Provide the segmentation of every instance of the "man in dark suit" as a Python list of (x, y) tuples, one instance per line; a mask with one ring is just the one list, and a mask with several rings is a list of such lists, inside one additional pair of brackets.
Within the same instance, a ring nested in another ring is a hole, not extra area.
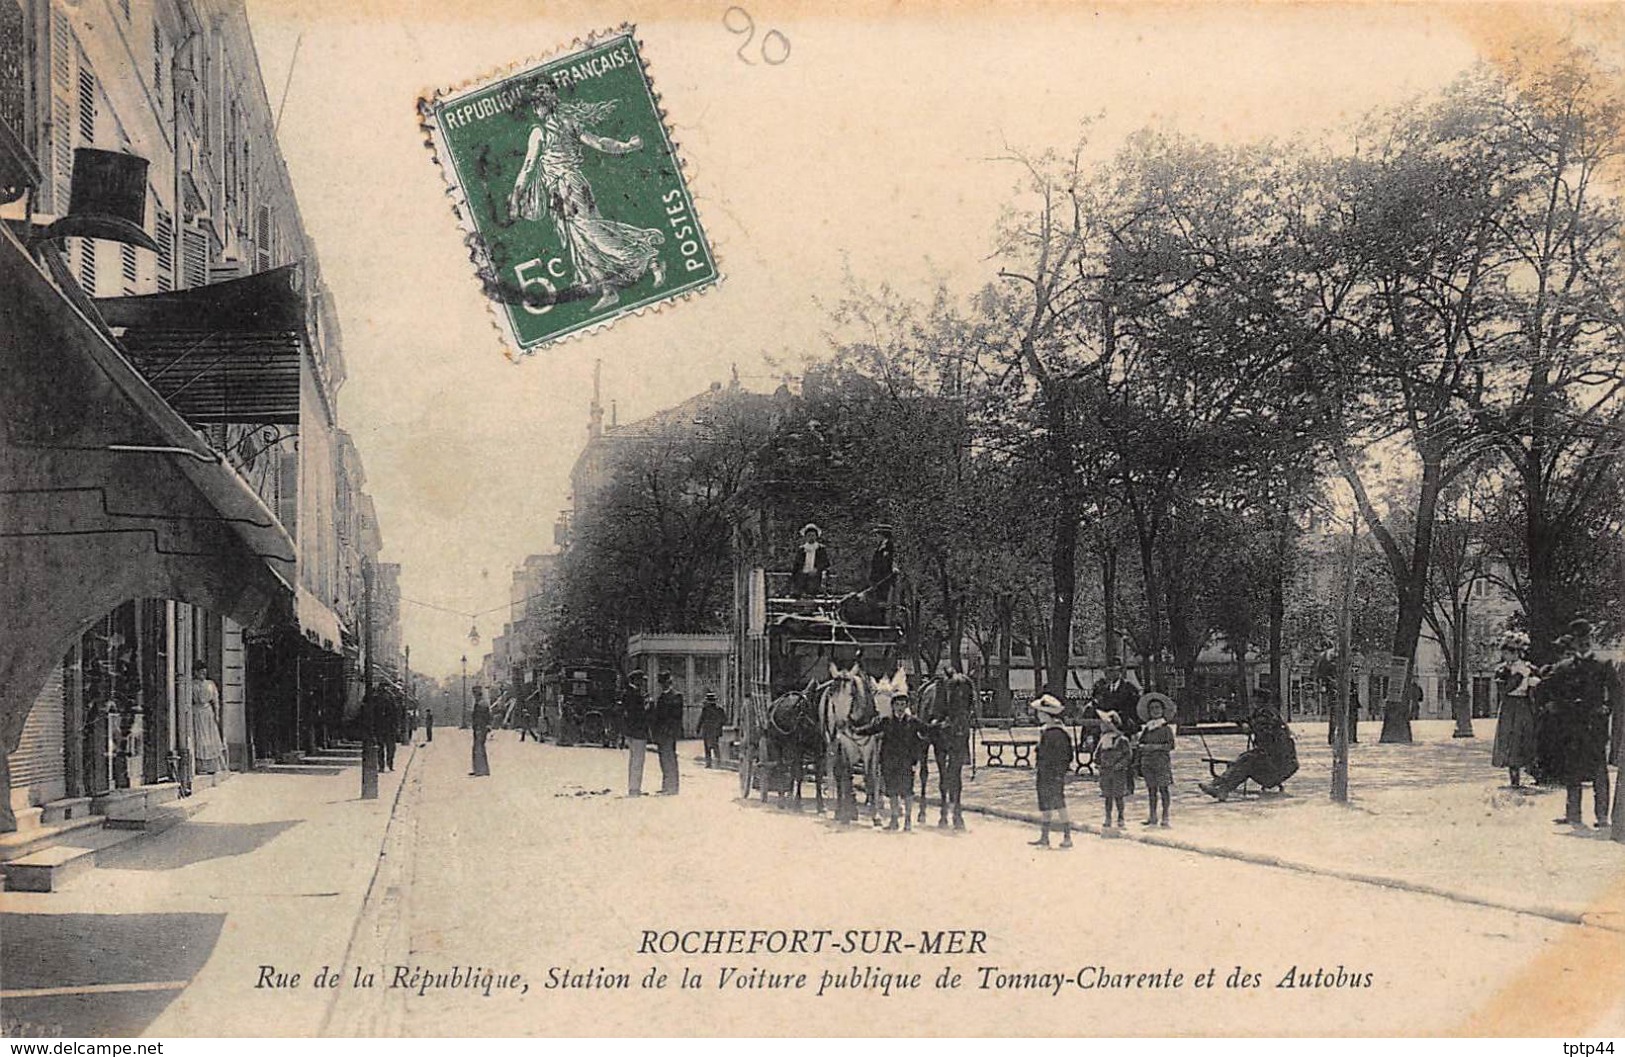
[(643, 671), (635, 670), (629, 674), (621, 699), (621, 726), (628, 752), (628, 797), (642, 796), (643, 775), (650, 730), (650, 713), (645, 694), (646, 677)]
[(650, 736), (657, 748), (662, 776), (661, 795), (676, 795), (679, 790), (679, 771), (676, 744), (682, 733), (684, 702), (682, 694), (675, 690), (671, 673), (662, 671), (659, 676), (659, 692), (650, 720)]
[(869, 600), (883, 607), (889, 607), (895, 582), (898, 575), (892, 526), (888, 524), (877, 524), (874, 529), (876, 537), (876, 547), (870, 559), (868, 582), (865, 592)]
[(1116, 657), (1108, 659), (1105, 678), (1096, 683), (1093, 692), (1093, 700), (1097, 712), (1113, 711), (1122, 719), (1124, 734), (1132, 734), (1139, 726), (1137, 707), (1141, 694), (1141, 688), (1126, 676), (1122, 660)]
[(1583, 786), (1592, 783), (1596, 829), (1608, 828), (1611, 805), (1609, 758), (1612, 753), (1611, 718), (1621, 708), (1621, 688), (1614, 668), (1593, 652), (1591, 624), (1584, 620), (1574, 620), (1569, 626), (1572, 654), (1556, 664), (1539, 686), (1547, 713), (1543, 720), (1551, 725), (1559, 756), (1556, 776), (1564, 783), (1567, 795), (1565, 816), (1557, 822), (1578, 826), (1583, 824)]

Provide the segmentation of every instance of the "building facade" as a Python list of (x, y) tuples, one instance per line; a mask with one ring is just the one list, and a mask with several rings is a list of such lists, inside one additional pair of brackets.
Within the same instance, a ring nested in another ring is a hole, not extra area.
[(340, 730), (362, 643), (361, 571), (382, 546), (358, 524), (369, 508), (358, 456), (337, 423), (336, 396), (345, 376), (340, 327), (283, 162), (243, 3), (233, 0), (0, 0), (0, 219), (7, 311), (0, 324), (7, 362), (21, 382), (6, 393), (0, 564), (7, 568), (0, 739), (8, 790), (0, 830), (50, 814), (49, 804), (192, 778), (193, 672), (218, 685), (229, 768), (308, 749)]

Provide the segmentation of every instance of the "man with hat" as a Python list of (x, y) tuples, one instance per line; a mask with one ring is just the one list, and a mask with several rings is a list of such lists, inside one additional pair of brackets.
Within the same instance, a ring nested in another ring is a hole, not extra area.
[(815, 523), (808, 523), (802, 530), (803, 541), (797, 552), (795, 568), (792, 572), (791, 583), (792, 592), (799, 597), (823, 594), (824, 580), (830, 565), (829, 553), (821, 540), (821, 531)]
[(876, 547), (870, 559), (868, 583), (865, 592), (870, 601), (884, 607), (889, 607), (893, 588), (898, 572), (896, 565), (895, 549), (892, 537), (893, 530), (890, 524), (880, 523), (875, 525)]
[(1049, 847), (1051, 829), (1058, 824), (1062, 835), (1061, 848), (1072, 847), (1071, 826), (1065, 798), (1065, 780), (1073, 760), (1073, 742), (1061, 721), (1064, 705), (1052, 695), (1044, 694), (1030, 705), (1040, 718), (1042, 724), (1036, 754), (1036, 771), (1038, 806), (1043, 818), (1040, 836), (1030, 844), (1040, 847)]
[(1142, 689), (1126, 676), (1123, 663), (1120, 657), (1113, 656), (1108, 660), (1105, 678), (1095, 684), (1093, 695), (1096, 712), (1115, 712), (1121, 719), (1124, 734), (1133, 734), (1139, 727), (1137, 708)]
[(1596, 829), (1607, 829), (1611, 807), (1610, 756), (1617, 753), (1611, 743), (1611, 717), (1621, 708), (1621, 689), (1613, 667), (1595, 655), (1592, 641), (1593, 629), (1588, 620), (1576, 619), (1568, 625), (1571, 655), (1554, 665), (1540, 685), (1546, 720), (1552, 726), (1552, 747), (1555, 751), (1551, 776), (1564, 784), (1567, 793), (1565, 816), (1555, 822), (1576, 826), (1583, 825), (1583, 786), (1592, 783)]
[(716, 691), (707, 691), (698, 722), (698, 732), (703, 741), (705, 762), (707, 769), (712, 769), (721, 762), (719, 746), (721, 734), (726, 721), (726, 716), (719, 704)]
[(656, 745), (662, 776), (661, 795), (676, 795), (679, 790), (679, 774), (676, 744), (682, 733), (684, 702), (682, 694), (675, 689), (671, 672), (662, 671), (658, 678), (659, 692), (650, 716), (649, 735)]
[(645, 697), (646, 675), (642, 670), (634, 670), (629, 674), (621, 696), (622, 730), (628, 749), (628, 797), (642, 796), (643, 773), (648, 744), (650, 720), (648, 704)]
[(1249, 718), (1252, 745), (1233, 761), (1216, 780), (1197, 784), (1199, 789), (1220, 802), (1225, 801), (1232, 792), (1248, 780), (1252, 780), (1264, 788), (1279, 786), (1295, 774), (1299, 766), (1294, 738), (1267, 695), (1266, 695), (1254, 709)]

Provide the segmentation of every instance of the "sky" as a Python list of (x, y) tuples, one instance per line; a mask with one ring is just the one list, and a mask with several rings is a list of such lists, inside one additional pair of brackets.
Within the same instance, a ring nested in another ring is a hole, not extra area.
[[(1224, 141), (1335, 134), (1369, 109), (1439, 87), (1541, 12), (1394, 5), (980, 6), (974, 3), (821, 7), (814, 17), (789, 4), (746, 4), (729, 15), (730, 26), (756, 25), (751, 40), (723, 24), (730, 5), (627, 4), (725, 280), (709, 292), (510, 361), (471, 270), (440, 174), (417, 126), (416, 99), (545, 55), (606, 24), (606, 6), (490, 0), (476, 9), (434, 2), (333, 6), (292, 0), (250, 0), (249, 12), (287, 166), (341, 322), (348, 379), (340, 394), (340, 423), (356, 437), (382, 524), (386, 559), (402, 564), (403, 634), (417, 672), (450, 675), (466, 652), (473, 668), (502, 628), (505, 610), (478, 617), (479, 645), (468, 642), (469, 614), (506, 605), (512, 568), (528, 554), (551, 550), (554, 518), (569, 505), (569, 470), (584, 444), (594, 365), (601, 362), (603, 398), (624, 424), (738, 374), (748, 388), (771, 389), (780, 373), (828, 350), (829, 308), (853, 282), (924, 296), (940, 281), (968, 293), (990, 280), (993, 228), (1019, 182), (1008, 151), (1071, 147), (1088, 118), (1091, 155), (1105, 157), (1131, 132), (1148, 125)], [(761, 39), (772, 29), (791, 45), (783, 63), (762, 62)]]

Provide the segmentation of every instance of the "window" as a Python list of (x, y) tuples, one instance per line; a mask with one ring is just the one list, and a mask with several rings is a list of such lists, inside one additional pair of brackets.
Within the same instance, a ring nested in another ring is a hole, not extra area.
[(164, 107), (163, 97), (164, 83), (163, 73), (165, 61), (166, 45), (161, 27), (155, 22), (153, 28), (153, 72), (152, 81), (155, 94), (158, 96), (160, 109)]
[(185, 284), (188, 288), (199, 287), (208, 284), (209, 248), (209, 237), (206, 232), (189, 228), (183, 234), (183, 264)]

